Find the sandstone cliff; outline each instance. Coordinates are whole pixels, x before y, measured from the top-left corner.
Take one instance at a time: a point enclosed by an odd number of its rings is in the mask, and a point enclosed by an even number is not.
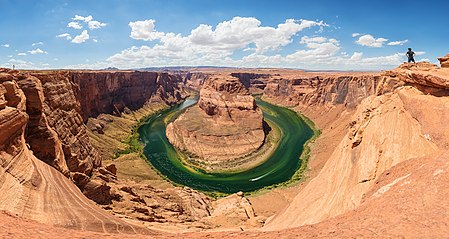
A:
[[[447,71],[437,68],[430,64],[420,63],[415,65],[406,64],[394,70],[383,73],[379,81],[374,86],[375,90],[358,104],[355,111],[345,112],[352,115],[345,136],[339,142],[318,175],[297,195],[289,206],[266,225],[266,230],[285,228],[291,228],[307,224],[317,223],[357,208],[362,202],[363,197],[376,183],[382,173],[399,163],[425,157],[435,157],[443,150],[447,150],[447,133],[449,129],[444,122],[449,110],[448,97],[435,97],[448,95],[447,84]],[[431,109],[435,109],[435,115],[431,116],[426,112],[425,105]]]
[[[28,125],[31,131],[35,127],[40,128],[32,131],[39,135],[43,135],[44,145],[48,144],[50,148],[60,153],[60,145],[55,142],[56,132],[49,129],[48,121],[43,118],[42,109],[30,102],[42,102],[42,96],[39,92],[40,88],[33,92],[28,87],[25,91],[31,95],[29,103],[27,97],[19,87],[18,81],[25,76],[3,69],[0,73],[0,188],[0,210],[7,210],[20,216],[32,219],[49,224],[81,229],[81,228],[103,232],[122,232],[135,233],[139,231],[143,233],[150,233],[145,229],[126,223],[112,217],[99,208],[92,202],[83,196],[79,190],[69,179],[55,169],[57,168],[64,171],[65,166],[61,158],[51,160],[52,156],[60,158],[61,154],[45,154],[45,151],[37,151],[38,154],[45,156],[48,163],[52,164],[53,168],[38,159],[28,147],[25,129]],[[32,77],[25,86],[30,87],[38,82]],[[27,112],[32,113],[29,117]]]
[[[114,174],[101,166],[101,159],[89,141],[84,117],[94,116],[99,112],[118,113],[126,109],[140,107],[149,100],[159,101],[170,105],[186,96],[181,87],[182,79],[165,73],[138,72],[98,72],[94,74],[87,72],[17,72],[19,71],[1,70],[0,104],[1,116],[1,146],[0,150],[2,163],[1,186],[10,188],[2,195],[1,208],[29,218],[39,219],[43,217],[48,217],[47,223],[66,225],[73,224],[74,227],[84,227],[83,218],[86,210],[102,211],[78,193],[75,183],[87,197],[101,204],[109,204],[114,196],[106,182],[115,179]],[[44,206],[48,204],[58,207],[80,209],[80,215],[71,216],[68,212],[53,216],[47,215],[55,208]],[[115,219],[109,219],[106,213],[101,217],[114,223],[114,228],[123,223]],[[78,222],[69,222],[72,220],[82,220]],[[26,204],[26,200],[34,204]],[[48,168],[47,164],[55,169]],[[74,180],[74,184],[69,179]]]
[[[172,123],[167,126],[167,136],[169,140],[175,147],[188,152],[198,157],[204,161],[217,161],[230,160],[243,157],[258,149],[263,144],[265,137],[262,112],[257,106],[254,99],[239,80],[230,76],[213,76],[206,81],[200,92],[200,97],[197,105],[190,108]]]

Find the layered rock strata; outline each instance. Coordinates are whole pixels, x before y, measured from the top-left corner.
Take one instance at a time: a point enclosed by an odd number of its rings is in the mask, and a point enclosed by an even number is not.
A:
[[[361,100],[352,111],[347,109],[339,115],[351,115],[352,121],[348,124],[346,133],[334,150],[317,176],[298,194],[287,208],[266,225],[266,230],[297,227],[303,225],[317,223],[355,209],[361,205],[365,196],[376,184],[382,173],[401,163],[422,158],[435,158],[443,151],[448,149],[447,133],[449,130],[444,122],[449,111],[447,87],[449,72],[426,62],[416,64],[405,64],[391,71],[384,72],[375,84],[369,82],[365,83],[375,86],[372,94]],[[433,112],[431,117],[428,113],[429,109]]]
[[[449,54],[446,55],[446,56],[439,58],[438,59],[442,68],[449,68]]]
[[[138,72],[97,72],[93,74],[86,72],[67,72],[61,71],[39,72],[22,72],[0,69],[0,108],[1,112],[0,123],[0,157],[1,161],[0,186],[4,192],[1,196],[0,209],[7,210],[25,217],[39,220],[46,218],[43,222],[81,228],[86,226],[85,221],[97,225],[104,223],[111,223],[113,230],[122,230],[124,223],[105,214],[86,198],[82,196],[81,192],[99,204],[109,204],[117,195],[111,192],[111,186],[106,184],[117,179],[111,169],[102,168],[100,156],[90,143],[84,118],[94,116],[99,112],[91,110],[97,106],[106,113],[117,113],[130,108],[140,107],[148,101],[152,100],[170,104],[185,97],[185,92],[181,89],[182,79],[165,73]],[[62,213],[56,208],[65,208]],[[80,213],[70,213],[72,209]],[[87,219],[96,217],[100,220]],[[49,215],[55,210],[55,215]],[[130,227],[130,231],[135,231]]]
[[[151,233],[150,231],[115,218],[99,208],[91,201],[84,197],[78,188],[65,176],[54,168],[67,172],[67,168],[58,154],[51,153],[47,154],[43,151],[37,151],[37,155],[43,155],[47,161],[52,167],[37,158],[28,147],[25,130],[27,126],[31,128],[38,127],[34,132],[39,135],[44,135],[44,146],[49,146],[49,151],[60,152],[60,145],[55,142],[55,132],[48,129],[48,123],[43,116],[40,108],[35,106],[32,102],[42,102],[42,95],[38,94],[39,90],[33,91],[26,89],[33,97],[27,98],[17,82],[26,76],[18,75],[14,71],[1,70],[0,75],[0,189],[0,210],[6,210],[19,216],[36,220],[44,223],[79,229],[86,229],[101,232]],[[30,78],[27,87],[37,83],[34,78]],[[55,156],[55,160],[48,160]],[[27,112],[31,113],[30,117]]]
[[[206,161],[225,161],[243,157],[255,151],[262,146],[265,136],[263,125],[263,118],[262,111],[257,106],[254,99],[249,92],[238,79],[230,76],[213,76],[206,81],[200,92],[200,97],[197,105],[190,108],[177,119],[168,125],[166,133],[169,140],[174,146]]]

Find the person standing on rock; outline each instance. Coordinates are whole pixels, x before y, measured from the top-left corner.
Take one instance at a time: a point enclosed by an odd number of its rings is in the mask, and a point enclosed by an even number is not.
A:
[[[415,52],[413,52],[411,48],[408,48],[408,50],[406,54],[406,55],[408,58],[408,63],[412,62],[415,63],[416,63],[414,59]]]

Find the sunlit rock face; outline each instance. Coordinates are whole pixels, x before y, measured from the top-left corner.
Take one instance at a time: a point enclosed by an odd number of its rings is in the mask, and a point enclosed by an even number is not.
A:
[[[213,161],[228,160],[243,157],[255,151],[263,144],[265,136],[263,128],[263,117],[261,109],[257,107],[254,99],[249,92],[238,79],[228,75],[224,76],[213,76],[206,81],[200,92],[200,98],[197,105],[188,109],[187,111],[167,127],[167,136],[169,140],[175,147],[192,154],[202,159]]]

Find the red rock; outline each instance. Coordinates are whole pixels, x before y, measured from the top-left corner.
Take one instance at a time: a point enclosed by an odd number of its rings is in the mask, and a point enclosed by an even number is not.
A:
[[[248,155],[258,149],[264,143],[265,135],[263,128],[263,117],[262,112],[255,103],[254,99],[249,92],[238,79],[230,76],[213,76],[207,80],[200,92],[200,98],[197,105],[189,109],[172,123],[167,126],[167,136],[170,142],[176,147],[182,150],[185,150],[200,158],[203,162],[230,160]]]
[[[449,68],[449,54],[446,55],[446,56],[439,58],[438,59],[442,68]]]

